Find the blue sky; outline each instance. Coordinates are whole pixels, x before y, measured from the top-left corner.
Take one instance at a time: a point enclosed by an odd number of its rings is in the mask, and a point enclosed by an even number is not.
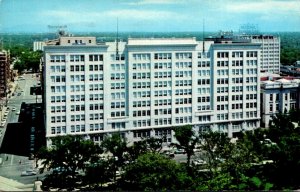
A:
[[[109,32],[116,31],[117,17],[119,22],[119,32],[163,32],[202,31],[203,21],[205,19],[205,27],[206,31],[210,31],[229,30],[238,31],[240,25],[248,23],[257,25],[260,31],[264,32],[285,31],[300,31],[300,0],[0,0],[0,32],[49,32],[48,25],[67,25],[69,32]]]

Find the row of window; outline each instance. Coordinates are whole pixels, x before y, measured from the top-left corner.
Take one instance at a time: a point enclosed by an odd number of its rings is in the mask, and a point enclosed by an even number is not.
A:
[[[202,97],[198,97],[198,103],[210,102],[210,96],[204,96]]]
[[[133,101],[133,107],[145,107],[150,106],[151,102],[149,101]]]
[[[85,111],[85,105],[71,105],[71,111]]]
[[[66,106],[51,106],[51,113],[55,113],[66,112]]]
[[[71,93],[72,92],[76,92],[85,91],[85,85],[71,85],[70,88]]]
[[[111,67],[112,71],[118,71],[123,70],[121,71],[125,70],[125,64],[111,64]]]
[[[51,123],[55,123],[66,122],[66,116],[51,116]]]
[[[51,127],[51,134],[61,134],[61,133],[65,134],[66,132],[66,126],[59,126],[55,127]]]
[[[159,119],[154,119],[154,124],[157,125],[171,125],[172,123],[172,119],[170,118],[163,118]]]
[[[146,116],[150,116],[150,112],[152,111],[148,110],[139,110],[137,111],[133,111],[133,117],[139,116],[143,116],[141,117]]]
[[[84,114],[80,114],[78,115],[71,115],[70,118],[71,122],[77,121],[75,122],[81,121],[85,121],[85,115]]]
[[[198,85],[209,85],[210,83],[210,79],[198,79]]]
[[[141,54],[133,54],[132,56],[134,61],[135,60],[150,60],[150,54],[148,53],[145,53]]]
[[[114,111],[116,112],[111,112],[111,117],[124,117],[125,115],[125,111]]]
[[[175,90],[175,95],[191,95],[192,93],[192,89],[179,89]]]
[[[51,103],[55,103],[66,102],[66,96],[51,96]]]
[[[111,83],[111,89],[124,89],[125,87],[125,83]]]
[[[171,87],[172,84],[171,81],[155,81],[154,83],[154,87]],[[151,82],[147,82],[147,85],[149,83],[149,87],[147,88],[150,88],[150,83]]]
[[[176,80],[175,82],[175,86],[191,86],[192,84],[192,80]],[[202,81],[204,80],[206,79],[202,79]],[[198,82],[200,81],[199,79]]]
[[[172,73],[170,72],[155,72],[154,74],[154,78],[163,78],[172,77]],[[149,79],[150,77],[150,72],[149,74]]]
[[[103,94],[91,94],[90,93],[89,98],[90,101],[94,101],[103,100]]]
[[[81,71],[85,71],[85,66],[83,65],[70,65],[70,71],[72,72],[76,71],[77,72]]]
[[[205,105],[206,104],[200,104],[202,105],[197,107],[197,109],[200,111],[204,111],[211,110],[211,108],[209,104]]]
[[[54,93],[66,92],[66,87],[64,86],[51,86],[51,92]]]
[[[198,76],[210,76],[210,70],[198,70]]]
[[[96,110],[94,111],[99,110],[103,110],[103,104],[95,103],[96,104],[91,104],[90,103],[89,108],[91,111]]]
[[[154,63],[154,69],[170,69],[172,67],[172,63]]]
[[[91,84],[90,83],[89,88],[90,91],[94,91],[103,90],[103,84]]]
[[[150,97],[150,91],[141,91],[139,92],[133,92],[133,97],[136,98],[141,98]]]
[[[188,123],[192,123],[192,117],[190,116],[186,116],[184,117],[176,117],[175,120],[176,125],[177,124]]]
[[[84,124],[82,125],[71,125],[71,133],[78,132],[85,132],[85,125]]]
[[[134,82],[133,84],[132,82],[132,87],[135,89],[146,88],[150,88],[150,84],[151,86],[150,82]],[[155,82],[154,85],[155,87],[157,83],[158,85],[158,82]]]
[[[114,108],[118,109],[121,108],[125,108],[125,102],[112,102],[111,105],[111,109],[116,109]]]
[[[89,75],[89,81],[102,81],[103,79],[103,74],[92,74],[94,75]]]
[[[172,96],[172,91],[170,90],[160,90],[158,91],[154,91],[154,95],[155,97],[168,96]]]
[[[124,80],[125,78],[125,73],[112,73],[111,76],[111,80]]]
[[[52,83],[57,82],[65,82],[66,80],[65,76],[51,76],[50,79],[51,77],[51,82],[54,82]]]
[[[132,65],[132,69],[135,70],[143,70],[150,69],[150,65],[151,67],[150,63],[133,63]]]
[[[132,79],[150,79],[150,73],[133,73],[132,77],[134,78]]]
[[[103,113],[96,113],[92,114],[89,114],[89,120],[102,120],[103,118]]]
[[[70,78],[71,82],[80,82],[81,80],[81,82],[85,81],[85,76],[83,75],[70,75]]]
[[[175,104],[191,104],[192,102],[192,98],[178,98],[175,100]]]
[[[89,131],[94,131],[103,130],[103,126],[104,128],[103,123],[95,123],[93,124],[89,124]]]
[[[51,72],[65,72],[66,68],[65,69],[65,65],[57,65],[55,66],[51,66],[50,69]]]
[[[151,126],[151,120],[149,119],[147,120],[141,120],[133,121],[133,127],[144,127]],[[138,132],[134,132],[134,134],[137,133],[137,134],[141,132],[136,133]]]
[[[180,108],[175,108],[175,112],[176,114],[181,113],[192,113],[192,107],[178,107]]]
[[[192,75],[192,71],[176,71],[175,73],[175,77],[191,77]]]
[[[103,65],[89,65],[89,71],[103,71]]]
[[[72,95],[71,94],[70,99],[71,102],[78,101],[85,101],[85,95]]]

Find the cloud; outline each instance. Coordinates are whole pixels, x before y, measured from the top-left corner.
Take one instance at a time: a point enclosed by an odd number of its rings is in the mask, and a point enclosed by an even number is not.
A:
[[[291,12],[298,13],[299,16],[300,14],[300,5],[299,0],[293,0],[287,1],[279,0],[273,1],[249,1],[239,2],[235,1],[235,3],[228,3],[225,5],[225,9],[230,12],[237,13],[259,13],[274,12],[278,13],[287,12]]]
[[[124,9],[122,10],[113,10],[105,12],[105,15],[114,17],[118,17],[123,19],[142,20],[153,20],[160,19],[164,20],[169,19],[184,19],[184,16],[181,15],[170,11],[164,11],[146,10],[140,10]]]
[[[186,3],[186,0],[139,0],[135,2],[129,2],[124,4],[131,5],[150,5],[165,4],[181,4]]]
[[[158,19],[161,20],[174,19],[181,20],[186,19],[186,17],[177,13],[176,13],[169,11],[144,10],[130,9],[119,9],[115,10],[109,10],[102,12],[83,12],[73,11],[75,12],[69,11],[58,10],[56,11],[49,11],[42,13],[41,14],[46,17],[56,18],[52,20],[70,22],[82,22],[105,21],[117,18],[121,18],[122,20],[141,21],[141,20],[146,21],[152,20],[154,21]]]

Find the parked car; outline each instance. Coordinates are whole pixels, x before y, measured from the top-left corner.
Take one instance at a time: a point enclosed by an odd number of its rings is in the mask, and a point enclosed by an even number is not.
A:
[[[194,160],[193,163],[193,164],[198,165],[202,165],[207,164],[207,162],[201,159],[196,159],[198,160]]]
[[[36,171],[32,170],[26,170],[27,171],[23,171],[21,174],[21,176],[30,176],[35,175],[38,173]]]
[[[175,149],[175,154],[185,154],[185,153],[184,149],[177,149],[176,151]]]

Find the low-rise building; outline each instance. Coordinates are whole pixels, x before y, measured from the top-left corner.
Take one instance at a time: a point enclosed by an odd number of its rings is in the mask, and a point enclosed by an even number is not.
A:
[[[269,127],[269,123],[273,116],[280,112],[287,112],[293,109],[300,109],[300,79],[294,79],[290,78],[288,79],[282,78],[277,80],[267,80],[261,82],[261,118],[263,127]]]

